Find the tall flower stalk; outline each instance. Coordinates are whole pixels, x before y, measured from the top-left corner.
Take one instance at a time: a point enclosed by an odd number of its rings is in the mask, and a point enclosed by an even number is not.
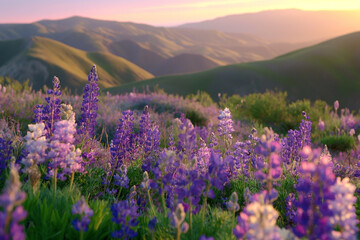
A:
[[[97,70],[94,64],[88,76],[88,84],[85,85],[83,99],[81,110],[81,118],[78,133],[89,136],[91,139],[95,134],[95,130],[97,114],[98,106],[97,107],[99,92],[99,88],[97,83],[98,81],[98,77]]]

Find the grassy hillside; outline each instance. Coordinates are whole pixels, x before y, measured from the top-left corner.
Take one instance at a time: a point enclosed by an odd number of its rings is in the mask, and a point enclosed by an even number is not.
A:
[[[209,92],[214,99],[217,99],[218,93],[237,94],[243,95],[254,92],[263,92],[267,89],[275,89],[288,91],[290,99],[295,99],[308,98],[313,100],[318,99],[322,99],[331,102],[337,99],[345,106],[353,108],[360,108],[360,100],[359,96],[360,88],[360,31],[352,34],[347,35],[324,42],[320,44],[281,56],[272,60],[259,62],[238,64],[215,68],[204,72],[193,74],[173,76],[166,76],[126,85],[122,87],[117,87],[109,89],[111,93],[128,91],[136,87],[140,90],[147,85],[151,87],[156,85],[168,92],[173,93],[185,94],[194,93],[198,90],[203,90]]]
[[[134,64],[123,58],[106,53],[87,52],[74,48],[53,40],[41,37],[33,37],[28,43],[28,48],[17,54],[13,54],[11,58],[7,62],[0,65],[0,75],[4,75],[12,77],[20,81],[23,81],[29,78],[35,89],[41,88],[44,84],[51,85],[51,79],[53,75],[58,76],[62,82],[62,85],[72,89],[81,90],[87,80],[88,72],[93,64],[97,65],[98,71],[100,78],[99,84],[103,87],[110,87],[134,81],[138,81],[153,77],[153,75]],[[11,41],[5,43],[9,45]],[[0,46],[5,44],[3,42]]]
[[[156,71],[155,70],[156,75],[181,74],[179,73],[191,73],[201,71],[203,71],[219,66],[217,63],[201,55],[191,54],[180,54],[161,63],[159,65]]]

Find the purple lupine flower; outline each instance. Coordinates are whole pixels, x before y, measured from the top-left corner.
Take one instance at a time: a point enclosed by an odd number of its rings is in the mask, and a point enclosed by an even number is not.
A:
[[[82,196],[79,201],[75,204],[73,205],[72,210],[72,214],[78,216],[73,221],[72,223],[75,230],[85,232],[89,229],[88,228],[89,224],[93,215],[93,211],[87,204],[84,197]]]
[[[74,144],[75,140],[74,134],[76,133],[75,122],[71,120],[62,120],[55,123],[54,133],[50,140],[49,146],[50,150],[47,157],[52,160],[49,163],[50,170],[49,175],[52,176],[55,170],[59,168],[63,168],[63,172],[58,176],[61,180],[65,180],[64,175],[68,175],[74,172],[80,172],[84,171],[84,167],[82,165],[82,158],[80,149],[76,149]]]
[[[214,240],[214,238],[212,237],[206,237],[206,235],[202,235],[199,240]]]
[[[134,137],[133,128],[134,122],[133,124],[134,118],[132,110],[123,111],[123,115],[118,126],[116,130],[115,135],[111,142],[110,148],[111,156],[111,168],[116,169],[123,164],[126,159],[128,161],[132,159],[132,154],[134,150]]]
[[[148,227],[150,231],[154,231],[157,221],[157,219],[155,216],[153,219],[149,220]]]
[[[173,127],[171,127],[169,131],[168,141],[167,146],[168,144],[168,150],[175,151],[176,149],[174,138]]]
[[[124,165],[122,165],[118,170],[114,177],[115,182],[114,183],[115,185],[120,187],[127,188],[129,187],[129,180],[127,176],[127,167]]]
[[[0,239],[13,239],[24,240],[25,238],[24,227],[18,223],[27,217],[27,213],[21,204],[25,201],[27,195],[23,192],[21,192],[21,183],[19,179],[19,175],[14,163],[13,162],[10,171],[10,176],[8,180],[4,191],[2,195],[0,195],[0,205],[2,208],[4,210],[0,212]]]
[[[145,146],[144,153],[145,151],[145,156],[148,156],[152,153],[158,154],[160,143],[160,134],[159,127],[158,125],[154,125],[153,127],[149,129],[147,137],[145,142]]]
[[[216,136],[214,132],[211,132],[210,136],[210,140],[209,147],[213,149],[215,152],[215,148],[218,146],[218,142]]]
[[[211,153],[211,149],[207,147],[205,141],[200,137],[199,141],[200,147],[197,154],[197,167],[202,173],[206,173],[207,170],[209,165],[209,161]]]
[[[60,90],[60,81],[55,75],[52,81],[53,83],[53,89],[48,89],[47,91],[48,97],[45,97],[45,101],[47,102],[46,106],[43,107],[42,120],[42,121],[45,125],[45,127],[47,131],[46,135],[48,137],[52,136],[55,122],[59,121],[61,119],[60,114],[60,107],[61,101],[58,97],[62,94]],[[39,114],[35,116],[39,121]],[[39,109],[41,108],[40,106]]]
[[[295,194],[294,193],[290,193],[285,199],[286,203],[285,207],[286,211],[285,214],[290,224],[292,224],[294,222],[294,218],[296,214],[296,209],[294,205],[295,198]]]
[[[138,224],[137,218],[139,217],[138,209],[137,205],[133,204],[129,204],[128,200],[124,200],[113,204],[111,207],[111,211],[113,216],[112,221],[118,225],[119,225],[120,229],[115,231],[111,234],[112,237],[122,239],[132,239],[136,237],[137,233],[136,228]]]
[[[302,137],[302,147],[309,146],[311,145],[311,127],[312,123],[313,122],[309,121],[310,117],[306,115],[306,114],[303,110],[303,115],[305,118],[304,120],[303,118],[300,124],[299,130]]]
[[[332,186],[330,190],[335,196],[335,200],[330,200],[329,205],[329,209],[333,212],[333,216],[329,219],[333,227],[338,230],[332,230],[332,239],[346,239],[348,240],[353,239],[357,239],[357,234],[358,230],[357,225],[360,222],[357,220],[356,211],[354,204],[356,203],[357,199],[354,194],[356,187],[352,184],[350,182],[349,178],[345,178],[342,180],[338,177],[336,183]]]
[[[329,208],[329,200],[334,199],[334,195],[331,191],[331,187],[335,182],[335,176],[332,171],[332,164],[326,155],[320,156],[320,151],[314,150],[313,152],[310,147],[306,146],[301,153],[307,160],[302,162],[299,171],[301,174],[295,189],[299,192],[298,199],[294,203],[294,205],[297,209],[295,217],[294,216],[295,227],[293,227],[294,234],[299,237],[305,237],[309,239],[330,239],[332,227],[329,219],[334,215]]]
[[[299,130],[289,130],[288,137],[281,140],[281,152],[280,154],[283,162],[287,168],[290,172],[295,174],[301,162],[302,158],[300,154],[301,150],[306,146],[311,146],[311,127],[312,123],[313,122],[309,121],[309,116],[306,116],[306,114],[303,110],[303,116],[306,118],[302,120],[300,124]]]
[[[13,150],[12,145],[11,147],[12,141],[10,140],[6,140],[0,137],[0,174],[1,178],[5,175],[1,173],[6,169],[11,158],[12,148]]]
[[[239,204],[238,203],[238,196],[236,192],[233,192],[230,197],[229,201],[227,203],[226,201],[226,206],[229,211],[232,212],[237,212],[240,208]]]
[[[182,114],[180,120],[181,122],[179,131],[180,131],[179,135],[178,136],[179,140],[177,148],[181,160],[185,158],[188,160],[192,160],[195,157],[197,148],[197,137],[195,129],[193,125],[189,119],[186,119],[184,114]]]
[[[97,82],[98,82],[98,77],[97,70],[94,64],[88,76],[88,83],[85,85],[84,90],[83,100],[81,110],[81,120],[80,120],[78,133],[86,135],[92,138],[95,134],[96,119],[97,117],[99,89]]]
[[[35,106],[35,110],[33,111],[34,113],[34,118],[33,122],[36,123],[40,123],[42,122],[44,117],[43,116],[44,106],[42,104],[38,104]]]
[[[139,145],[142,146],[144,145],[147,139],[148,135],[149,129],[151,129],[151,123],[149,111],[149,107],[146,105],[143,110],[139,124],[140,129],[139,130]]]

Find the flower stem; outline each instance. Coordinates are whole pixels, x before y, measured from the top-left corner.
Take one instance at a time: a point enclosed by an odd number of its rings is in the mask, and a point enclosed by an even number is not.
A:
[[[70,190],[71,192],[72,188],[74,180],[74,176],[75,172],[72,172],[71,176],[70,185]]]
[[[150,208],[153,213],[154,216],[156,216],[155,210],[154,207],[150,193],[150,190],[147,190],[147,193],[149,201]]]
[[[56,168],[54,172],[54,199],[56,196],[57,182],[57,173],[58,169]]]

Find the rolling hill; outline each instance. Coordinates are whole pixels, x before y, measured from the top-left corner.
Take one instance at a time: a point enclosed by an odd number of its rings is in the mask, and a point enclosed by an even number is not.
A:
[[[290,99],[297,99],[308,98],[313,100],[320,99],[326,100],[330,103],[337,99],[345,106],[355,109],[360,108],[360,100],[359,96],[360,88],[360,32],[356,32],[351,34],[346,35],[272,59],[272,60],[238,64],[219,67],[199,73],[174,76],[166,76],[125,85],[121,87],[116,87],[105,90],[114,93],[118,93],[126,91],[130,91],[135,87],[141,91],[147,85],[151,87],[157,85],[161,88],[170,93],[184,94],[194,93],[198,90],[203,90],[208,92],[216,100],[218,93],[237,94],[243,95],[255,92],[263,92],[267,89],[273,90],[275,89],[287,91]]]
[[[308,42],[321,41],[360,30],[360,10],[344,11],[306,11],[294,9],[288,9],[284,10],[271,10],[254,13],[250,13],[231,15],[195,23],[190,23],[179,26],[183,28],[209,30],[216,30],[224,32],[233,32],[254,35],[270,41],[285,42]]]
[[[201,55],[191,54],[181,54],[169,59],[167,59],[161,63],[159,65],[155,71],[156,75],[166,75],[171,74],[190,73],[207,70],[218,66],[218,64],[210,59],[207,58]]]
[[[5,41],[0,41],[0,52],[2,53],[0,57],[0,75],[12,77],[22,82],[28,79],[35,89],[39,89],[45,84],[51,87],[51,80],[53,75],[59,76],[63,86],[75,90],[81,90],[87,81],[88,72],[93,64],[96,64],[100,77],[99,85],[103,87],[110,87],[134,81],[139,81],[153,77],[153,75],[136,65],[123,58],[108,53],[90,52],[83,51],[53,40],[42,37],[35,37],[28,39],[11,40]]]
[[[242,62],[256,61],[273,58],[274,57],[304,46],[304,44],[285,44],[283,49],[281,44],[275,46],[273,42],[265,41],[258,37],[240,33],[230,34],[212,30],[202,30],[158,27],[127,22],[106,21],[80,17],[72,17],[67,19],[55,20],[46,20],[28,24],[0,24],[0,40],[13,40],[21,38],[30,38],[36,36],[49,38],[84,51],[110,53],[125,58],[155,75],[165,59],[170,59],[183,54],[190,54],[195,57],[201,55],[206,58],[219,65],[224,65]],[[183,73],[204,70],[203,68],[196,69],[194,65],[190,69],[182,67]],[[169,73],[178,73],[180,69],[174,68],[174,72]],[[190,61],[196,61],[196,58]]]

